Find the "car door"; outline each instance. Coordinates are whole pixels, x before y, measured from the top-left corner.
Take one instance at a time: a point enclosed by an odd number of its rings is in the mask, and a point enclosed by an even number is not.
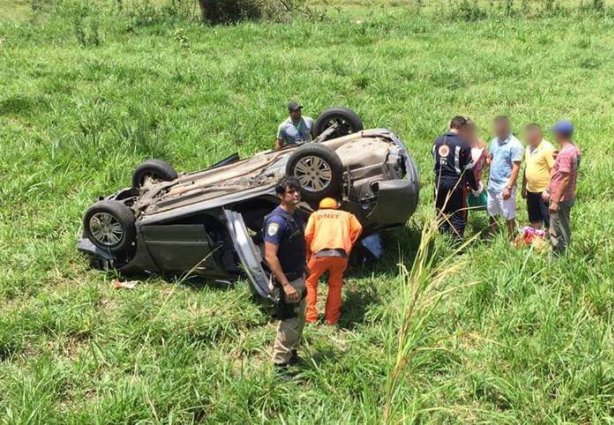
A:
[[[213,276],[223,276],[224,272],[219,267],[215,259],[215,245],[207,233],[204,224],[176,224],[172,225],[150,225],[141,227],[141,232],[146,243],[149,253],[161,271],[168,272],[182,272],[192,271],[196,274],[201,274]]]
[[[269,299],[276,302],[279,300],[279,288],[274,287],[271,277],[265,271],[262,265],[263,261],[261,250],[254,243],[248,232],[246,225],[241,214],[235,211],[229,210],[224,210],[227,222],[228,231],[232,239],[235,250],[239,258],[243,270],[247,275],[250,281],[252,290],[261,297]]]

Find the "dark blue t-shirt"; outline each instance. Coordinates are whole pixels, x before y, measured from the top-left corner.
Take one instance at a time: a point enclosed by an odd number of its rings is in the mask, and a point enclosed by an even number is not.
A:
[[[293,280],[302,276],[305,268],[306,259],[306,255],[304,231],[304,223],[300,215],[296,213],[290,214],[280,207],[276,207],[265,219],[263,231],[263,240],[279,246],[277,255],[284,273],[289,280]]]

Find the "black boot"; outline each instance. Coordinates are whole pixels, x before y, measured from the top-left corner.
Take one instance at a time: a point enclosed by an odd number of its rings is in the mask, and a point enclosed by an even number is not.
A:
[[[288,363],[290,365],[296,365],[302,362],[302,358],[298,356],[297,350],[292,350],[292,354],[290,359]]]

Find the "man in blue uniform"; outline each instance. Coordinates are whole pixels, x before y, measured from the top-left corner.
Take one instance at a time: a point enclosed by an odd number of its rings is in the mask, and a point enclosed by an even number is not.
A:
[[[273,349],[273,361],[276,367],[285,368],[290,364],[298,362],[297,350],[305,322],[306,293],[304,276],[306,263],[306,250],[303,221],[296,211],[296,207],[301,199],[300,183],[294,177],[284,177],[276,184],[276,192],[280,200],[280,205],[265,217],[263,232],[265,248],[265,260],[278,285],[282,288],[281,298],[277,316],[280,320]]]
[[[449,131],[435,140],[432,151],[435,162],[435,206],[438,218],[442,220],[440,230],[451,234],[455,239],[459,240],[463,237],[467,219],[466,200],[468,185],[473,191],[478,191],[478,184],[472,171],[473,167],[470,144],[464,140],[462,136],[467,126],[467,119],[457,115],[451,121]]]

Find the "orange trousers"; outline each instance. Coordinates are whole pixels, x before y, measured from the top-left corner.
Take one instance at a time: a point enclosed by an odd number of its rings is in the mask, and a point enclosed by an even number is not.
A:
[[[343,283],[343,274],[347,267],[348,263],[348,259],[343,257],[318,257],[312,256],[308,264],[310,273],[306,281],[307,295],[306,321],[311,323],[316,322],[318,318],[318,314],[316,305],[317,301],[317,293],[318,281],[322,274],[328,271],[329,275],[328,281],[329,289],[325,309],[325,319],[327,324],[333,325],[339,320],[341,303],[341,294]]]

